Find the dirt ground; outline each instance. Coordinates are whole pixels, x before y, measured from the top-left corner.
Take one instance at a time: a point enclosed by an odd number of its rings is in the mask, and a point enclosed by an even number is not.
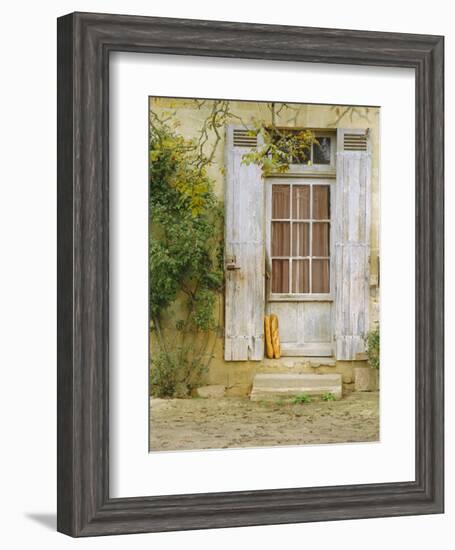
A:
[[[151,399],[150,412],[150,451],[161,451],[290,445],[375,441],[379,441],[379,393],[352,393],[338,401],[328,402],[320,401],[298,404],[281,400],[252,402],[247,398],[193,399]]]

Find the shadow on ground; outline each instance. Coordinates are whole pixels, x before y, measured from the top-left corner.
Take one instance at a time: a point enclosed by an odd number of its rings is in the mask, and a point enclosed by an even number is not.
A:
[[[56,531],[57,522],[55,513],[26,513],[25,517],[40,524],[46,528],[51,530]]]

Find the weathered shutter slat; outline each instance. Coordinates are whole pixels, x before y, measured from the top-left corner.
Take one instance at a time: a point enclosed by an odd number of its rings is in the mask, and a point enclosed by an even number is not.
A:
[[[247,166],[242,163],[242,156],[251,149],[254,142],[246,132],[242,133],[243,127],[228,126],[226,130],[226,148],[225,152],[226,172],[225,197],[225,361],[262,360],[264,352],[264,215],[264,187],[260,168],[253,164]]]
[[[336,359],[341,360],[352,360],[356,358],[356,354],[365,351],[365,337],[368,331],[369,317],[369,277],[370,231],[371,171],[371,156],[368,136],[365,130],[348,130],[338,129],[337,160],[335,246],[335,284],[336,288],[335,319]]]

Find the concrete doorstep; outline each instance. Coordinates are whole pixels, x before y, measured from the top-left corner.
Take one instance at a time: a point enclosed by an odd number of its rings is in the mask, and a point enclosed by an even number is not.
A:
[[[250,399],[254,401],[282,397],[293,397],[302,394],[306,394],[310,396],[321,396],[328,393],[333,394],[336,399],[341,399],[342,395],[342,378],[341,374],[310,374],[302,373],[300,374],[257,374],[254,378]]]

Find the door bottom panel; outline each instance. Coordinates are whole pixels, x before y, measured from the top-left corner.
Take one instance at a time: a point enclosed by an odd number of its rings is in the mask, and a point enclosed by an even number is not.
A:
[[[292,357],[297,356],[325,357],[333,355],[333,345],[330,343],[310,343],[306,344],[298,345],[287,343],[281,343],[281,356],[288,356]]]

